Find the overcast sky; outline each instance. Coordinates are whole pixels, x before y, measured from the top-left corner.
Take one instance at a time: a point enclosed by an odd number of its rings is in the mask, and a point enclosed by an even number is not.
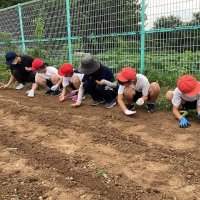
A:
[[[145,4],[147,5],[146,11],[147,17],[147,22],[146,29],[148,29],[152,28],[153,24],[154,21],[158,18],[162,16],[167,16],[171,15],[178,16],[180,17],[182,21],[190,21],[192,17],[192,13],[195,12],[200,12],[200,0],[145,0]]]

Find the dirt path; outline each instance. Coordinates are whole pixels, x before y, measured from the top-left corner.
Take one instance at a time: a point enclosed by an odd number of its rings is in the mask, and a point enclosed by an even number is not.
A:
[[[25,96],[24,91],[9,90],[5,91],[0,90],[0,200],[43,200],[77,200],[81,199],[88,200],[163,200],[200,200],[200,125],[198,120],[194,118],[190,120],[192,126],[187,129],[178,129],[178,124],[171,114],[162,112],[150,114],[144,109],[137,109],[137,116],[127,117],[116,107],[109,111],[101,106],[92,108],[87,99],[82,107],[75,109],[70,108],[71,100],[59,104],[57,97],[45,97],[41,94],[37,94],[32,100]]]

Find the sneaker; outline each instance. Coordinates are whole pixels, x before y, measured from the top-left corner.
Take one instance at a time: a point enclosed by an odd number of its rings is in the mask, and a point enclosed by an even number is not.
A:
[[[108,103],[105,103],[105,107],[109,109],[113,107],[115,104],[116,106],[116,100],[115,99],[110,102]]]
[[[60,90],[57,90],[53,91],[50,95],[54,96],[58,96],[62,93],[61,92]]]
[[[27,92],[28,96],[29,97],[33,98],[34,96],[34,90],[30,90]]]
[[[147,104],[147,106],[148,112],[152,113],[155,112],[155,107],[154,103],[151,103]]]
[[[15,88],[18,90],[20,90],[24,88],[25,86],[25,85],[21,83]]]
[[[49,96],[55,91],[49,90],[48,90],[44,93],[45,96]]]
[[[96,106],[100,104],[104,104],[106,102],[103,100],[95,100],[97,101],[92,101],[91,106]]]
[[[135,110],[135,105],[133,104],[126,104],[127,109],[132,111]]]

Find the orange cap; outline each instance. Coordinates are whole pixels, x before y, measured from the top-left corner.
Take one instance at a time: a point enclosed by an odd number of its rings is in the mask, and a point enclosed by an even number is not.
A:
[[[58,74],[61,76],[66,76],[72,73],[74,69],[73,70],[73,66],[69,63],[64,63],[60,68],[58,71]]]
[[[178,79],[177,86],[178,88],[182,93],[187,95],[188,96],[194,96],[198,94],[199,92],[200,94],[200,83],[192,76],[187,74],[183,76]]]
[[[136,73],[135,69],[134,69],[130,67],[124,67],[120,73],[116,74],[117,78],[120,82],[127,82],[132,80],[136,78]]]
[[[32,63],[32,65],[31,70],[34,71],[43,66],[44,65],[44,61],[39,58],[35,58]]]

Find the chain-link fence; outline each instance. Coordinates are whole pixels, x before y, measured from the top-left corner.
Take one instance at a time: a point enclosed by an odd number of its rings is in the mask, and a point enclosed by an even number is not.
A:
[[[58,66],[62,63],[67,61],[72,62],[77,68],[82,55],[86,53],[91,53],[103,63],[112,68],[115,72],[124,66],[133,66],[142,72],[155,70],[159,72],[184,73],[190,73],[195,74],[200,72],[200,0],[167,0],[163,1],[157,0],[61,0],[36,0],[0,10],[0,32],[12,35],[12,42],[16,49],[28,54],[41,57],[47,61]],[[5,40],[0,37],[0,48],[2,55],[4,52]]]

